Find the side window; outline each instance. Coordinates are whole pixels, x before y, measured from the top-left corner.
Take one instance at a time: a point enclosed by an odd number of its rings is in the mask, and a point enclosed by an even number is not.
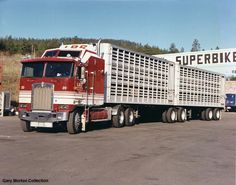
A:
[[[79,79],[81,79],[81,67],[77,67],[77,72],[76,77]]]

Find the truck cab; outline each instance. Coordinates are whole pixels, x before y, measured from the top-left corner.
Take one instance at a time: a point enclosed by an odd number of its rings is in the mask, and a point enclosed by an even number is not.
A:
[[[28,59],[21,61],[22,65],[22,69],[20,82],[19,105],[19,118],[20,118],[23,131],[27,132],[32,130],[32,128],[43,127],[52,128],[55,124],[68,122],[70,118],[75,122],[75,113],[79,113],[81,117],[87,106],[93,104],[99,105],[103,104],[103,94],[104,88],[103,84],[104,68],[104,60],[99,57],[96,52],[96,48],[94,45],[74,44],[72,45],[63,45],[58,48],[46,50],[41,57],[38,58]],[[72,133],[79,129],[74,128],[74,123],[70,128],[66,128],[72,132]]]

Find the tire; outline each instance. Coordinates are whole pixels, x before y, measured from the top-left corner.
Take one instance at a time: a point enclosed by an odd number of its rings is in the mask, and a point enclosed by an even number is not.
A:
[[[211,108],[207,108],[206,111],[206,112],[205,116],[207,121],[209,121],[213,119],[213,112]]]
[[[174,123],[176,120],[176,113],[175,109],[171,107],[171,108],[168,109],[166,114],[167,122],[170,123]]]
[[[25,121],[21,120],[21,127],[24,132],[28,132],[32,131],[32,127],[30,126],[30,122],[29,121]]]
[[[187,117],[185,109],[181,108],[180,107],[177,111],[177,121],[180,122],[185,122],[186,121],[186,117]]]
[[[213,110],[213,120],[220,120],[221,118],[221,113],[220,109],[216,108],[214,109]]]
[[[125,113],[125,125],[128,126],[133,126],[135,123],[135,119],[134,110],[132,108],[128,108],[126,109],[124,115]]]
[[[162,112],[162,121],[163,123],[167,123],[167,117],[166,113],[167,115],[167,110],[166,110]]]
[[[78,111],[73,111],[75,112],[71,112],[69,116],[69,120],[67,122],[67,130],[69,134],[76,134],[80,132],[82,127],[81,118],[81,113]]]
[[[122,106],[119,106],[117,110],[117,115],[114,115],[112,118],[112,123],[113,127],[118,128],[123,127],[125,123],[125,114]]]
[[[206,110],[205,109],[201,111],[200,119],[202,120],[206,120]]]

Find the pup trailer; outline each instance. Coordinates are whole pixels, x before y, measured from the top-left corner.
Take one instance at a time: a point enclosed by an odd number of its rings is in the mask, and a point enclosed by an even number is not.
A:
[[[163,122],[171,123],[178,122],[183,122],[189,119],[216,120],[221,119],[221,113],[225,105],[224,89],[225,77],[221,74],[187,66],[183,66],[170,61],[141,53],[129,50],[107,43],[102,43],[98,42],[97,44],[83,44],[61,45],[59,48],[46,50],[40,58],[27,59],[22,61],[22,72],[20,82],[19,107],[19,117],[21,121],[22,130],[27,133],[34,128],[43,127],[52,128],[57,124],[65,124],[67,128],[68,133],[75,134],[86,130],[87,123],[94,123],[104,121],[111,121],[114,127],[130,126],[134,125],[143,112],[155,112],[152,116],[159,115]]]

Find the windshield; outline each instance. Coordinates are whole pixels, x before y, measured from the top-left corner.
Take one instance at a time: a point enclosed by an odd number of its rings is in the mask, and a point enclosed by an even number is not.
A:
[[[43,75],[44,63],[40,62],[36,63],[23,63],[22,73],[21,76],[24,77],[42,77]]]
[[[79,57],[80,55],[80,51],[59,51],[58,57]]]
[[[51,63],[47,63],[45,77],[71,77],[72,75],[73,68],[73,64],[72,63],[58,62],[49,62]]]
[[[47,62],[49,63],[41,62],[35,62],[33,63],[23,63],[22,71],[21,76],[24,77],[44,77],[42,76],[49,77],[71,77],[73,74],[73,63],[67,62]],[[44,73],[44,69],[46,65],[45,76]]]
[[[49,50],[51,51],[47,51],[44,55],[44,57],[52,57],[56,56],[58,50]]]

